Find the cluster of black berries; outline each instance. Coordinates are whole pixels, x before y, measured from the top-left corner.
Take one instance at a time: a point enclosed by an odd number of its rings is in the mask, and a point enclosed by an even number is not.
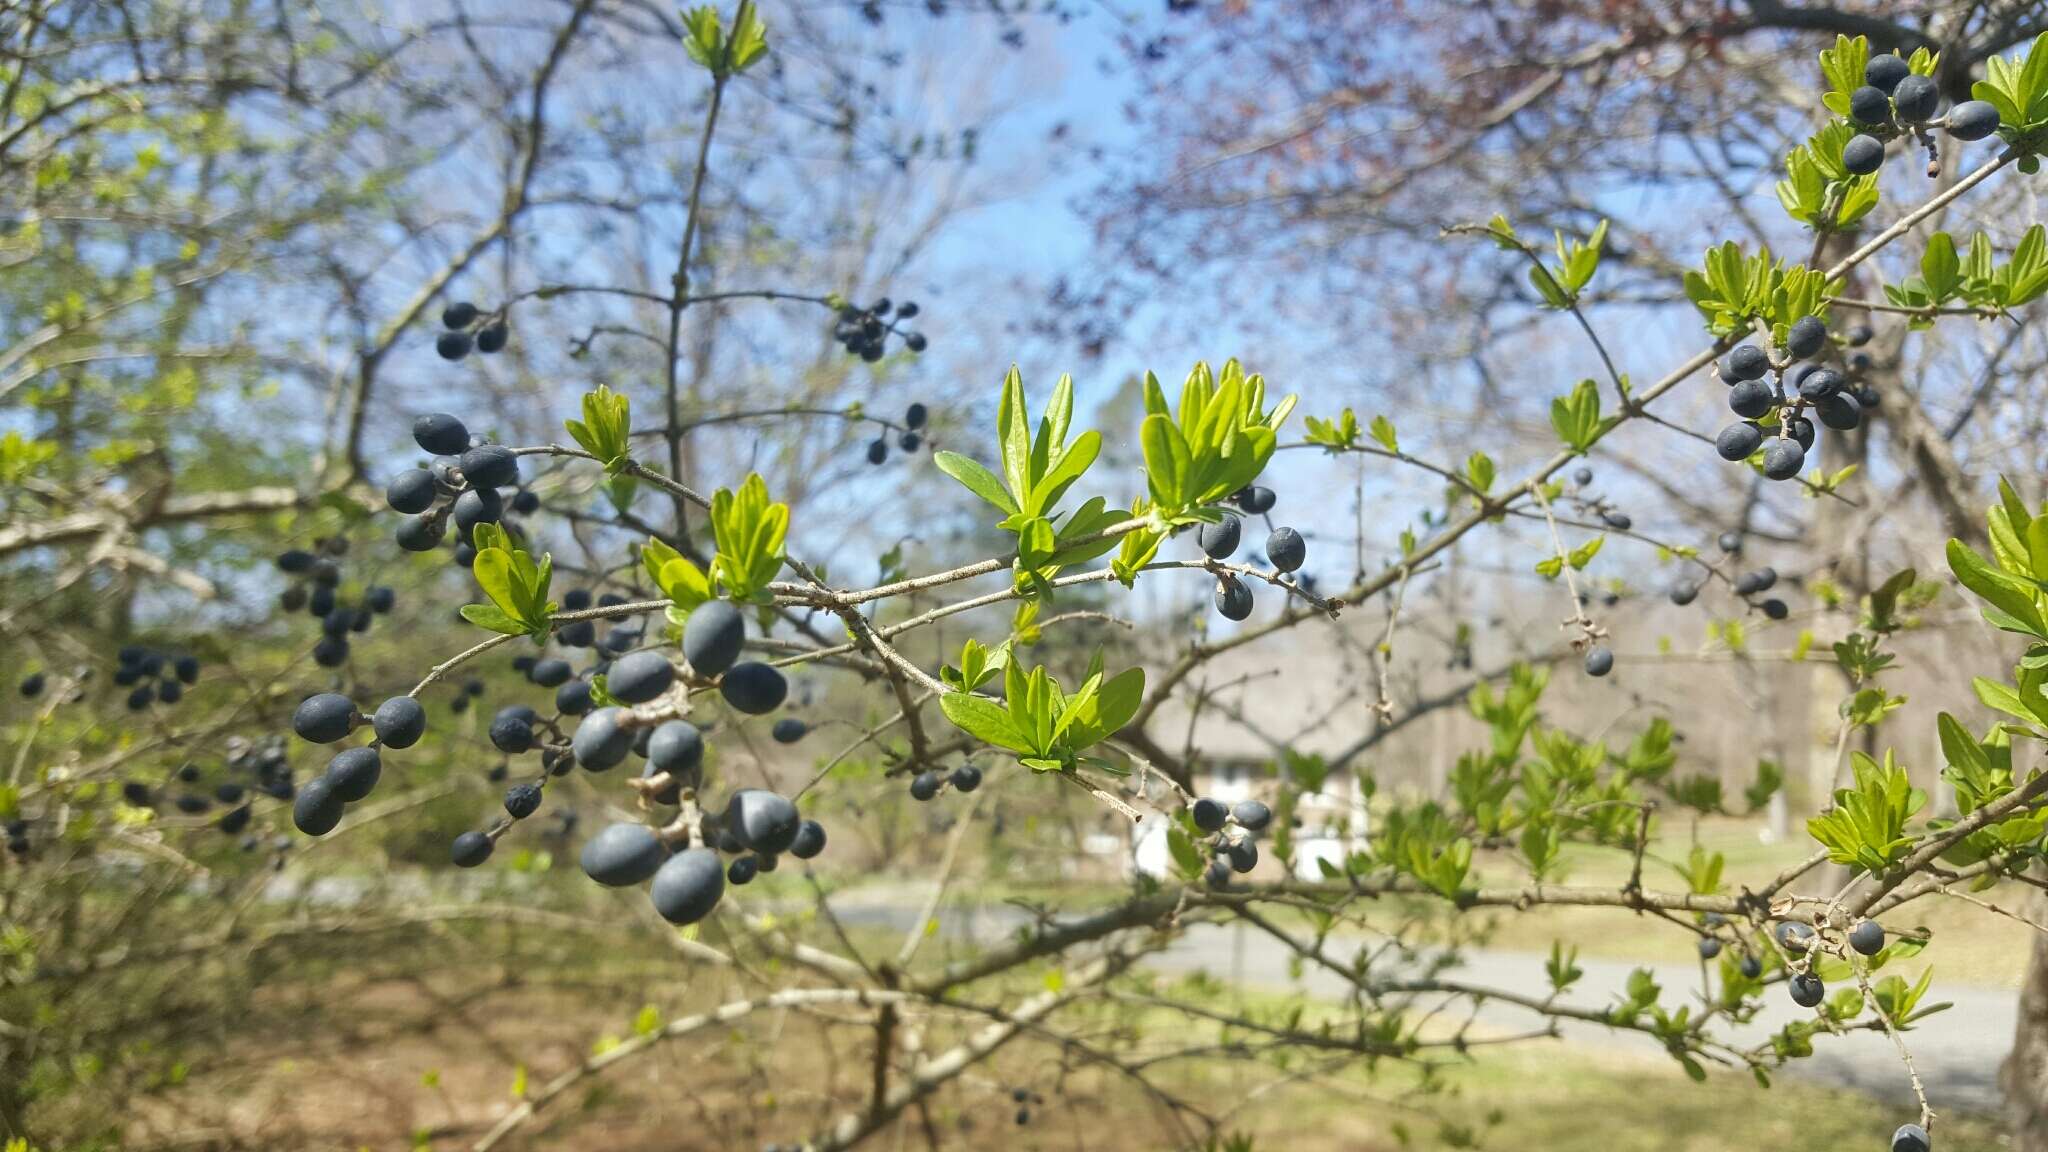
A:
[[[1271,529],[1265,544],[1264,557],[1273,569],[1282,574],[1293,574],[1305,563],[1306,549],[1304,537],[1294,527],[1283,526]],[[1197,530],[1197,544],[1211,560],[1227,561],[1238,551],[1242,536],[1242,517],[1226,513],[1219,522],[1202,524]],[[1214,599],[1217,611],[1227,619],[1241,622],[1249,617],[1253,609],[1253,597],[1249,586],[1235,573],[1218,571]],[[1264,514],[1272,509],[1276,498],[1271,490],[1261,487],[1248,487],[1232,497],[1238,508],[1249,514]]]
[[[172,655],[137,644],[121,646],[117,653],[117,668],[112,679],[115,685],[131,689],[125,701],[129,711],[144,711],[156,703],[175,704],[181,699],[185,688],[197,683],[202,668],[198,658],[188,653]],[[34,690],[39,693],[42,686],[38,681]]]
[[[897,446],[906,453],[914,453],[922,445],[924,429],[928,421],[928,408],[922,403],[913,402],[907,409],[903,419],[904,429],[897,438]],[[890,449],[886,432],[869,443],[867,450],[868,464],[879,466],[887,460]]]
[[[1865,408],[1876,405],[1875,393],[1865,385],[1852,385],[1840,372],[1817,361],[1830,346],[1828,329],[1818,317],[1806,316],[1790,324],[1784,346],[1774,355],[1753,344],[1735,347],[1718,366],[1722,380],[1730,385],[1729,406],[1742,420],[1723,428],[1716,438],[1716,451],[1728,461],[1746,461],[1762,447],[1761,469],[1767,478],[1786,481],[1799,475],[1817,434],[1809,410],[1827,427],[1843,432],[1860,426]],[[1868,330],[1860,327],[1851,334],[1852,341],[1868,338]]]
[[[1032,1118],[1031,1105],[1043,1107],[1045,1101],[1043,1096],[1027,1088],[1017,1087],[1012,1090],[1011,1099],[1018,1106],[1014,1115],[1014,1121],[1017,1126],[1027,1126]]]
[[[466,568],[476,556],[471,534],[477,523],[505,523],[506,512],[528,515],[540,509],[539,497],[521,486],[518,456],[513,450],[468,432],[461,419],[445,412],[418,416],[413,423],[414,442],[435,457],[428,467],[407,469],[392,480],[385,491],[388,505],[408,517],[396,534],[397,543],[407,551],[424,552],[440,546],[451,519],[457,528],[456,562]],[[515,489],[508,499],[502,489]]]
[[[495,354],[505,347],[510,333],[503,312],[485,313],[467,301],[449,304],[443,311],[442,320],[444,330],[437,338],[436,351],[444,360],[457,361],[467,356],[472,349],[484,354]]]
[[[350,653],[349,635],[367,632],[375,616],[389,613],[395,605],[395,591],[384,585],[368,585],[357,604],[345,605],[339,601],[342,578],[341,562],[348,552],[348,542],[343,537],[335,536],[315,541],[315,550],[291,549],[279,554],[274,562],[280,570],[293,578],[280,595],[280,604],[287,613],[303,610],[322,621],[322,636],[312,651],[316,664],[332,669],[345,663]]]
[[[922,353],[929,343],[922,333],[901,327],[902,323],[916,317],[920,310],[915,302],[907,301],[897,307],[886,297],[864,309],[850,304],[840,307],[834,329],[834,338],[850,353],[871,364],[884,358],[888,335],[896,334],[911,353]]]
[[[1230,806],[1207,797],[1194,800],[1190,813],[1194,826],[1207,836],[1207,843],[1212,857],[1205,874],[1206,883],[1212,888],[1226,888],[1233,874],[1249,873],[1258,863],[1255,835],[1270,826],[1273,816],[1269,807],[1260,801],[1247,799]]]
[[[913,775],[909,787],[911,798],[920,802],[930,801],[948,787],[961,794],[968,794],[977,790],[983,782],[983,771],[973,763],[963,763],[944,775],[936,770],[926,770]]]
[[[310,696],[299,704],[292,719],[293,729],[302,739],[321,745],[340,742],[366,723],[372,727],[376,738],[371,744],[346,748],[334,755],[322,774],[297,791],[293,813],[294,824],[307,835],[322,836],[338,825],[347,805],[367,798],[380,778],[382,766],[380,748],[401,749],[413,746],[424,734],[428,722],[424,708],[411,695],[388,698],[371,717],[360,714],[347,696],[329,692]]]
[[[283,739],[275,735],[256,742],[236,735],[227,741],[226,754],[210,788],[206,787],[207,775],[196,762],[182,762],[159,789],[133,777],[123,782],[121,792],[123,801],[133,807],[159,809],[165,805],[185,816],[206,816],[218,805],[227,808],[213,823],[222,835],[243,837],[240,847],[246,852],[256,852],[265,841],[248,833],[253,816],[252,793],[283,801],[293,800],[296,790]],[[289,845],[288,840],[272,841],[272,847],[281,854]]]
[[[1843,167],[1853,175],[1869,175],[1879,170],[1886,157],[1885,141],[1917,134],[1929,153],[1928,175],[1936,174],[1933,140],[1927,129],[1935,122],[1940,100],[1939,87],[1931,77],[1913,74],[1904,58],[1888,53],[1872,57],[1866,65],[1864,85],[1850,94],[1849,119],[1861,130],[1843,146]],[[1960,141],[1975,141],[1989,136],[1999,128],[2000,118],[1996,107],[1986,101],[1972,100],[1955,105],[1943,120],[1949,134]]]

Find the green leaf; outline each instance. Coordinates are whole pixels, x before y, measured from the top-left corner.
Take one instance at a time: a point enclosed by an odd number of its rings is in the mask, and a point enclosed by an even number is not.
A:
[[[954,725],[981,742],[1028,755],[1037,749],[1003,705],[987,698],[962,692],[949,692],[940,697],[941,710]]]
[[[940,470],[960,483],[983,500],[1008,515],[1016,515],[1019,511],[1017,503],[1004,488],[1002,480],[982,465],[968,457],[948,450],[941,450],[933,455],[933,462]]]
[[[1010,491],[1018,508],[1027,504],[1031,486],[1030,467],[1031,443],[1027,409],[1019,370],[1013,363],[1002,385],[998,408],[998,430],[1001,460]]]
[[[470,623],[494,632],[506,635],[527,635],[530,631],[525,624],[513,618],[495,605],[483,604],[468,604],[461,607],[460,614]]]

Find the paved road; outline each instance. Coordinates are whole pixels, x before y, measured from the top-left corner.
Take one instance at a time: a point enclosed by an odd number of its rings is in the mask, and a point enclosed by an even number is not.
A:
[[[2015,990],[1937,985],[1928,1000],[1954,1006],[1917,1024],[1906,1038],[1935,1109],[1994,1112],[2001,1102],[1996,1077],[2018,1020]],[[1262,932],[1240,926],[1201,925],[1148,963],[1168,972],[1204,971],[1215,977],[1267,988],[1302,988],[1312,995],[1339,997],[1349,988],[1340,976],[1309,964],[1298,980],[1290,975],[1290,950]],[[1911,1092],[1906,1070],[1890,1040],[1881,1033],[1862,1032],[1816,1040],[1814,1055],[1789,1065],[1788,1075],[1892,1099]],[[1549,993],[1543,955],[1471,950],[1453,975],[1462,981],[1539,998]],[[1581,958],[1578,963],[1586,974],[1559,1002],[1600,1009],[1616,1002],[1636,964]],[[940,928],[949,935],[991,940],[1012,934],[1027,918],[1015,907],[991,906],[943,913]],[[834,898],[834,910],[845,922],[907,930],[920,909],[899,897],[867,900],[852,892]],[[1562,1030],[1567,1042],[1664,1058],[1650,1039],[1590,1023],[1566,1022]],[[1756,1021],[1721,1033],[1743,1043],[1756,1043],[1802,1013],[1780,989],[1773,989]],[[1695,995],[1701,978],[1697,966],[1654,966],[1653,971],[1664,992],[1663,1003],[1674,1006]],[[1482,1024],[1502,1032],[1527,1030],[1541,1021],[1530,1012],[1498,1002],[1481,1009]],[[1344,942],[1332,941],[1326,948],[1339,961],[1349,958]]]

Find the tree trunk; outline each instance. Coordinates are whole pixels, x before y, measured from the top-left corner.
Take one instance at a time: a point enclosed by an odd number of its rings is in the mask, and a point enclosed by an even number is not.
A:
[[[2031,960],[2021,992],[2017,1023],[2012,1049],[2001,1070],[2001,1086],[2005,1095],[2007,1119],[2014,1152],[2048,1152],[2048,935],[2035,934]],[[2048,911],[2048,896],[2034,900],[2038,910]]]

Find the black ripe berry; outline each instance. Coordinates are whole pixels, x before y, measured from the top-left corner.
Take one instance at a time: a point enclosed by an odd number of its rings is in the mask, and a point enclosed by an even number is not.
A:
[[[625,656],[614,662],[606,677],[607,692],[623,703],[640,704],[654,700],[668,690],[675,680],[675,669],[666,656],[657,651],[643,650]]]
[[[1197,828],[1204,832],[1215,832],[1223,828],[1228,818],[1228,811],[1223,804],[1215,800],[1205,797],[1195,800],[1191,810],[1191,816]]]
[[[471,539],[474,527],[480,523],[496,523],[501,519],[503,511],[502,501],[494,488],[473,488],[460,494],[454,502],[452,513],[459,537],[463,539]]]
[[[325,775],[336,797],[346,803],[353,803],[367,798],[381,775],[381,758],[374,747],[353,747],[338,753],[329,763]]]
[[[1825,367],[1812,367],[1812,370],[1799,373],[1797,380],[1797,388],[1802,398],[1812,402],[1837,393],[1844,383],[1839,373]]]
[[[898,437],[898,446],[905,453],[915,453],[921,445],[922,441],[920,434],[914,431],[905,431]]]
[[[974,764],[964,763],[955,768],[948,778],[954,790],[963,794],[971,793],[978,789],[983,781],[983,771]]]
[[[792,717],[785,717],[777,721],[771,728],[771,736],[775,742],[786,745],[800,742],[808,732],[808,727],[803,720]]]
[[[579,724],[571,740],[576,762],[589,771],[603,771],[619,765],[633,748],[634,732],[621,724],[621,709],[606,707],[590,713]]]
[[[479,310],[473,303],[462,301],[449,304],[443,311],[442,322],[446,329],[455,330],[467,328],[478,319]]]
[[[1698,584],[1688,580],[1681,580],[1672,585],[1668,594],[1671,603],[1677,606],[1684,607],[1692,603],[1697,597],[1699,590]]]
[[[1765,450],[1763,461],[1763,470],[1766,477],[1773,480],[1785,480],[1798,476],[1804,464],[1804,451],[1796,441],[1788,439],[1776,439]]]
[[[590,878],[605,886],[622,887],[637,884],[653,876],[668,858],[668,851],[655,831],[643,824],[622,822],[609,825],[585,843],[579,858],[581,867]]]
[[[731,796],[723,820],[746,847],[758,853],[773,855],[786,851],[793,844],[802,823],[795,804],[780,794],[763,789],[740,789]]]
[[[1762,970],[1762,963],[1755,955],[1745,955],[1740,962],[1739,970],[1745,978],[1754,980],[1761,976]]]
[[[1731,384],[1738,381],[1760,379],[1769,369],[1768,355],[1761,347],[1745,344],[1736,347],[1729,354],[1722,367],[1723,378]]]
[[[1860,425],[1862,418],[1862,407],[1856,398],[1847,393],[1838,392],[1828,396],[1815,405],[1815,412],[1823,425],[1839,431],[1853,430]]]
[[[691,723],[681,720],[669,720],[655,728],[649,740],[647,755],[650,767],[679,778],[696,770],[702,762],[704,746],[700,731]]]
[[[556,688],[555,701],[556,709],[565,715],[580,716],[588,712],[592,704],[591,685],[587,681],[573,680],[561,684]]]
[[[1907,123],[1923,123],[1934,119],[1939,104],[1940,94],[1936,83],[1930,76],[1910,75],[1900,81],[1892,95],[1898,118]]]
[[[805,820],[800,825],[797,835],[788,848],[789,854],[797,858],[806,860],[814,858],[824,850],[827,842],[827,836],[824,827],[815,820]]]
[[[886,438],[878,438],[869,444],[865,454],[869,464],[879,466],[886,461],[889,451],[889,447]]]
[[[1866,135],[1857,135],[1847,142],[1843,151],[1843,166],[1852,175],[1864,176],[1877,172],[1882,165],[1885,157],[1884,145],[1874,138]]]
[[[449,331],[441,333],[436,342],[436,352],[446,361],[459,361],[469,353],[473,344],[472,338],[465,332],[457,331]]]
[[[1762,431],[1754,424],[1744,421],[1726,426],[1716,437],[1716,451],[1723,459],[1729,461],[1741,461],[1747,459],[1762,444]]]
[[[1241,535],[1241,522],[1238,517],[1226,515],[1218,523],[1203,523],[1197,530],[1197,541],[1204,553],[1213,559],[1222,560],[1230,558],[1239,546]]]
[[[464,477],[472,488],[492,488],[517,486],[519,472],[517,455],[510,449],[499,445],[486,444],[464,451],[460,456],[459,465]]]
[[[1874,86],[1867,85],[1856,88],[1850,95],[1850,118],[1859,124],[1873,126],[1889,124],[1892,118],[1891,104],[1886,92]]]
[[[922,429],[928,421],[928,410],[925,404],[919,403],[912,403],[907,409],[903,421],[906,427],[913,430]],[[912,306],[906,305],[906,310]]]
[[[1928,1133],[1920,1124],[1908,1123],[1897,1129],[1892,1137],[1891,1152],[1929,1152],[1931,1145]]]
[[[738,608],[721,600],[705,603],[691,612],[684,626],[682,646],[685,657],[695,674],[702,677],[716,677],[731,668],[741,653],[745,638],[745,620]]]
[[[509,755],[517,755],[530,750],[534,744],[533,726],[537,718],[533,709],[524,705],[510,705],[498,710],[489,726],[488,737],[495,748]]]
[[[1739,555],[1742,549],[1742,534],[1731,531],[1720,534],[1717,541],[1718,546],[1723,553],[1730,555]]]
[[[292,574],[302,574],[310,571],[317,559],[311,552],[301,549],[288,549],[277,556],[275,560],[276,565],[281,571]],[[134,661],[125,660],[121,663],[133,663]]]
[[[307,741],[318,744],[332,743],[346,737],[353,729],[356,713],[352,702],[348,697],[333,693],[322,693],[307,698],[298,705],[293,715],[293,727],[296,734]]]
[[[1264,803],[1250,798],[1239,802],[1232,807],[1231,816],[1239,825],[1248,831],[1256,833],[1265,829],[1271,822],[1273,815],[1271,809]]]
[[[912,778],[909,788],[909,792],[912,798],[920,802],[929,801],[937,795],[941,785],[941,776],[935,771],[928,770],[919,773]]]
[[[19,682],[18,689],[20,695],[25,698],[36,698],[45,690],[46,678],[43,672],[36,672],[28,675]]]
[[[1802,1007],[1811,1008],[1818,1006],[1824,998],[1825,990],[1822,980],[1810,973],[1798,973],[1793,975],[1789,983],[1791,996],[1794,1002]]]
[[[504,807],[507,813],[515,819],[524,819],[538,810],[543,798],[543,790],[538,784],[525,783],[514,786],[507,790],[504,799]]]
[[[1746,419],[1757,419],[1767,412],[1776,404],[1776,396],[1769,383],[1759,380],[1739,381],[1730,391],[1728,401],[1731,410]]]
[[[1820,353],[1827,343],[1827,332],[1824,322],[1817,317],[1809,315],[1801,318],[1789,326],[1786,342],[1786,350],[1795,359],[1808,359]]]
[[[1580,467],[1575,470],[1572,477],[1574,484],[1581,488],[1586,488],[1591,486],[1594,480],[1594,474],[1589,467]]]
[[[529,675],[531,680],[538,686],[552,688],[565,684],[574,673],[568,661],[557,658],[544,658],[535,663]]]
[[[743,856],[733,860],[726,869],[727,883],[736,886],[743,886],[751,882],[759,872],[759,858],[752,856]]]
[[[294,825],[303,833],[317,837],[333,830],[341,820],[344,810],[344,803],[333,791],[333,786],[325,776],[314,779],[298,791],[293,806]]]
[[[1626,532],[1632,528],[1632,518],[1624,513],[1613,511],[1601,512],[1601,519],[1613,530]]]
[[[1775,586],[1778,577],[1773,567],[1764,566],[1739,576],[1735,583],[1735,590],[1738,595],[1748,596],[1766,591]]]
[[[1258,856],[1256,845],[1248,836],[1230,843],[1224,848],[1224,854],[1232,870],[1240,874],[1248,873],[1256,867]]]
[[[1988,137],[1997,130],[2000,122],[1999,114],[1995,106],[1985,101],[1972,100],[1955,105],[1951,110],[1946,120],[1948,133],[1957,140],[1974,141]]]
[[[1214,596],[1217,611],[1227,619],[1234,621],[1243,621],[1251,615],[1253,608],[1253,598],[1250,589],[1234,575],[1225,573],[1218,577]]]
[[[498,320],[484,327],[477,333],[475,342],[477,351],[484,354],[494,354],[505,348],[508,338],[508,328],[504,320]]]
[[[1251,514],[1263,514],[1270,511],[1276,503],[1276,495],[1271,489],[1254,485],[1240,490],[1234,498],[1239,507],[1244,511]]]
[[[1266,551],[1269,561],[1276,570],[1289,573],[1298,570],[1306,560],[1305,542],[1299,532],[1293,528],[1283,526],[1270,533],[1266,545]]]
[[[396,541],[403,550],[414,552],[428,552],[439,546],[446,534],[446,519],[431,515],[410,516],[395,534]]]
[[[462,421],[454,415],[446,413],[430,413],[414,418],[412,433],[416,443],[424,450],[436,456],[458,456],[469,448],[469,433]]]
[[[694,848],[672,856],[657,871],[650,889],[650,898],[658,913],[671,924],[686,925],[701,920],[713,910],[723,895],[725,876],[718,855],[708,848]]]
[[[427,724],[427,717],[424,709],[415,698],[408,696],[396,696],[388,699],[379,706],[373,717],[373,726],[379,740],[387,747],[394,749],[408,749],[422,737]]]
[[[1605,677],[1613,669],[1614,657],[1610,649],[1600,645],[1595,645],[1588,650],[1584,658],[1584,670],[1590,675],[1596,677]]]
[[[1803,416],[1794,418],[1790,423],[1790,433],[1793,439],[1798,442],[1802,449],[1810,451],[1815,441],[1816,433],[1814,426],[1811,420]]]
[[[1895,54],[1885,53],[1871,57],[1866,65],[1864,79],[1866,84],[1888,95],[1892,93],[1911,72],[1906,61]]]
[[[787,696],[788,684],[782,673],[769,665],[757,662],[745,662],[732,666],[720,680],[720,693],[729,705],[741,712],[753,715],[765,714],[780,706]]]
[[[495,844],[487,834],[472,830],[457,836],[451,845],[450,856],[452,863],[461,868],[474,868],[484,863],[492,853]]]
[[[1869,957],[1877,955],[1885,947],[1885,930],[1875,920],[1862,920],[1848,934],[1848,942],[1855,951],[1864,956]]]
[[[1789,617],[1789,606],[1781,599],[1773,598],[1764,601],[1760,606],[1766,617],[1774,621],[1781,621]]]
[[[1704,960],[1711,960],[1717,958],[1722,950],[1722,943],[1717,937],[1707,936],[1700,939],[1697,946],[1700,957]]]

